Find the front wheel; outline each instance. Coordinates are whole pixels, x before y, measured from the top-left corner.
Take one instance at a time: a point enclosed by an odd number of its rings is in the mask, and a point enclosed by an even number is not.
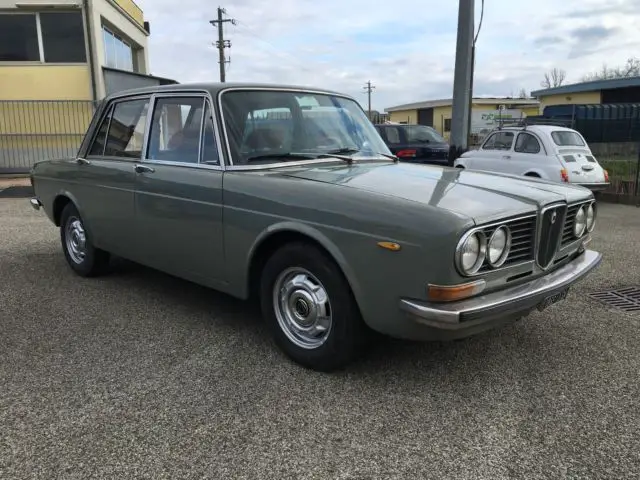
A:
[[[95,276],[104,273],[108,266],[109,262],[109,253],[94,247],[84,225],[81,217],[77,209],[73,203],[69,203],[64,208],[61,215],[60,230],[61,241],[64,254],[68,264],[78,275],[86,277]]]
[[[364,346],[368,333],[348,283],[333,259],[315,246],[305,243],[292,243],[280,248],[267,262],[262,273],[260,293],[261,305],[264,317],[277,345],[292,359],[303,366],[314,370],[328,372],[345,366],[357,357]]]

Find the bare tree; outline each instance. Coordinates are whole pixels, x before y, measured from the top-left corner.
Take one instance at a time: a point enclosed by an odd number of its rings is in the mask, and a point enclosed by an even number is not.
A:
[[[587,74],[583,77],[583,81],[605,80],[609,79],[633,77],[640,76],[640,59],[633,57],[627,59],[626,63],[622,66],[611,68],[604,63],[599,71]]]
[[[566,71],[554,67],[551,71],[545,73],[541,86],[544,88],[551,88],[558,87],[562,85],[566,77]]]
[[[525,99],[529,97],[526,90],[523,88],[521,88],[518,95],[518,98],[523,99]]]

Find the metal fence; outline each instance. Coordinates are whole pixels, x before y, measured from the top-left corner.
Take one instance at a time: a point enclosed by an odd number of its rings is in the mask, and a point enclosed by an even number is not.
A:
[[[37,161],[73,156],[76,154],[94,112],[95,104],[91,101],[56,101],[2,100],[0,104],[0,173],[27,173]]]

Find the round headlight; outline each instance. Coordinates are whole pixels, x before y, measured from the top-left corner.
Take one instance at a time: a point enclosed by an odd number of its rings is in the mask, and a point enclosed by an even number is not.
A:
[[[482,232],[476,232],[466,238],[460,245],[458,251],[458,261],[461,272],[466,275],[470,275],[476,273],[480,268],[484,262],[486,251],[486,238]]]
[[[501,226],[494,231],[488,243],[487,254],[489,262],[492,267],[498,267],[502,265],[506,259],[510,250],[511,240],[511,234],[508,228],[504,226]]]
[[[595,224],[596,214],[595,209],[593,204],[590,204],[587,209],[586,214],[586,229],[588,232],[592,232],[594,228]]]
[[[586,218],[587,216],[585,211],[585,207],[581,207],[578,211],[575,218],[574,223],[574,234],[577,239],[582,236],[585,230],[586,226]]]

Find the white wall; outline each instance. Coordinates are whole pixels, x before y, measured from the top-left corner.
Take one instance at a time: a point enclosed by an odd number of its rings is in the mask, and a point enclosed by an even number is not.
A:
[[[93,48],[95,57],[94,64],[96,71],[98,98],[103,98],[106,93],[104,78],[102,68],[106,63],[103,38],[102,33],[102,24],[107,23],[110,29],[122,35],[139,47],[141,51],[136,58],[139,70],[139,73],[147,74],[149,72],[148,51],[148,35],[144,29],[134,22],[121,10],[108,0],[91,0],[90,11],[90,16],[92,19]]]

